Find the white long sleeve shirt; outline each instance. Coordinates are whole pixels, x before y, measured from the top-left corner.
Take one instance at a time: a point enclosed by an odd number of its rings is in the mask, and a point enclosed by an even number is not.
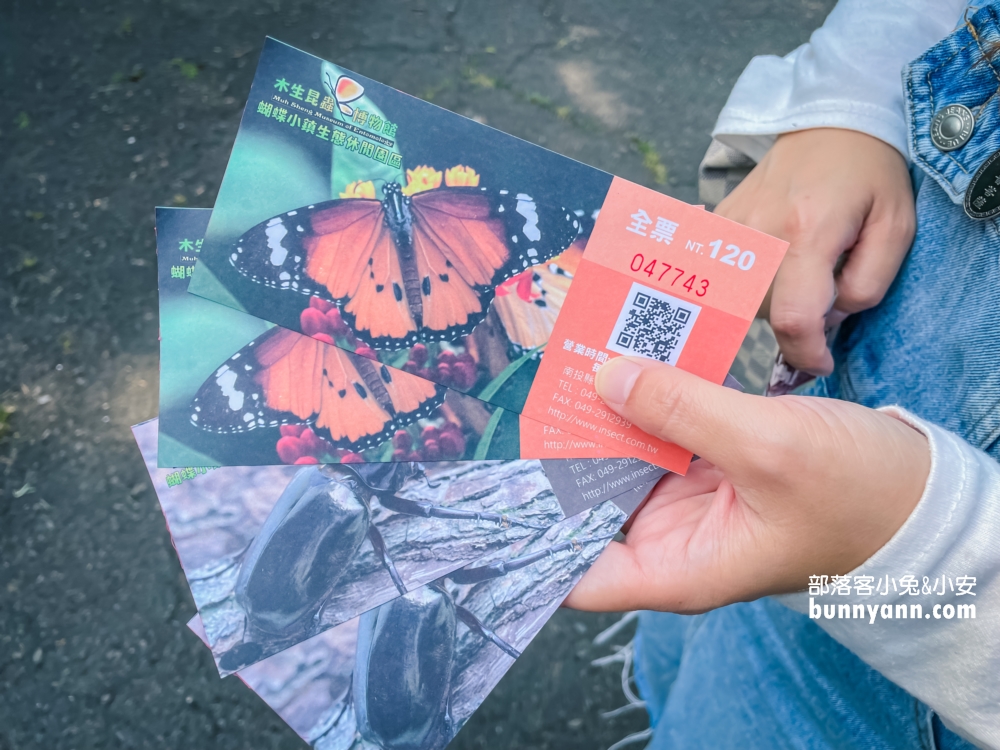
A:
[[[950,729],[978,745],[1000,749],[1000,464],[954,435],[898,410],[893,413],[928,436],[933,462],[924,494],[910,517],[890,541],[850,577],[869,576],[876,581],[914,576],[923,593],[925,584],[951,586],[960,577],[975,577],[974,595],[957,596],[955,588],[939,593],[912,595],[897,590],[885,596],[851,595],[813,597],[812,605],[855,604],[875,607],[877,615],[863,619],[827,619],[821,614],[816,622],[864,661],[934,709]],[[963,18],[969,6],[967,0],[841,0],[808,42],[784,57],[768,56],[754,58],[740,77],[714,129],[713,137],[759,161],[781,133],[817,127],[835,127],[860,131],[889,143],[909,160],[901,71],[903,66],[950,33]],[[905,605],[909,615],[917,602],[922,606],[921,619],[883,619],[881,604]],[[781,597],[786,604],[809,615],[811,598],[807,592]],[[975,618],[947,619],[948,605],[975,604]]]
[[[861,131],[887,142],[909,159],[901,73],[903,66],[949,34],[962,19],[969,0],[840,0],[821,27],[814,32],[809,41],[784,57],[770,55],[753,58],[736,83],[712,133],[715,138],[759,161],[775,140],[777,134],[818,127],[834,127]]]

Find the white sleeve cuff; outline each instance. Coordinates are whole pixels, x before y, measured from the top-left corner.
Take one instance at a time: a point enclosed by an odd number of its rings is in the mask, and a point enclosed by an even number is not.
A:
[[[803,92],[795,83],[797,54],[801,49],[784,58],[770,56],[754,58],[739,79],[713,129],[713,137],[759,162],[779,134],[821,127],[848,129],[865,133],[886,142],[908,158],[908,143],[906,119],[902,104],[902,84],[898,71],[895,77],[899,92],[884,105],[848,97],[851,92],[832,85],[828,89]]]
[[[954,29],[967,5],[967,0],[840,0],[820,28],[813,33],[809,41],[784,57],[769,55],[753,58],[738,80],[713,130],[713,137],[759,162],[778,134],[812,128],[829,127],[860,131],[890,144],[909,160],[903,84],[901,77],[903,67]]]

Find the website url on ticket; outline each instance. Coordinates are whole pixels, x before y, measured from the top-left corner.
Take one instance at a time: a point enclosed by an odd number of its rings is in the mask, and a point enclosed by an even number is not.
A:
[[[564,422],[584,428],[596,433],[600,436],[616,440],[630,446],[636,447],[651,453],[658,453],[658,447],[649,444],[644,441],[628,436],[621,432],[611,430],[606,427],[600,426],[584,420],[573,414],[569,414],[551,406],[547,410],[548,414],[558,420]]]
[[[653,471],[656,467],[647,464],[625,476],[607,480],[605,481],[604,485],[582,493],[583,499],[589,501],[593,500],[599,497],[608,495],[611,491],[620,487],[629,485],[637,479]]]

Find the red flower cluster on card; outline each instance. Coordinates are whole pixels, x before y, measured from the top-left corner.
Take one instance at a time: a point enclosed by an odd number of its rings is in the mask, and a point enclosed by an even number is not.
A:
[[[478,377],[477,363],[474,357],[467,352],[457,355],[449,350],[440,351],[434,361],[430,361],[430,351],[424,344],[418,343],[411,347],[409,360],[403,366],[404,370],[440,384],[464,391],[474,385]]]
[[[379,361],[376,352],[364,344],[359,344],[357,339],[343,320],[339,309],[331,303],[316,297],[310,297],[309,306],[300,313],[300,327],[303,333],[326,344],[336,345],[336,337],[344,337],[350,345],[354,347],[354,353],[374,361]]]
[[[404,370],[445,386],[465,391],[473,386],[478,378],[477,363],[474,357],[468,353],[456,354],[449,350],[441,351],[433,361],[426,345],[419,343],[411,347],[409,360],[404,364]],[[343,319],[338,308],[331,303],[314,296],[309,301],[309,306],[300,313],[300,327],[303,333],[326,344],[336,344],[336,337],[344,337],[348,344],[354,347],[354,353],[378,362],[378,356],[374,350],[358,341]]]
[[[331,303],[316,297],[310,297],[309,306],[300,313],[300,327],[303,333],[327,344],[335,344],[335,337],[343,336],[353,343],[355,340],[353,335],[341,316],[339,309]]]
[[[339,463],[363,463],[364,459],[360,454],[345,450],[335,448],[327,441],[316,435],[312,429],[304,425],[281,425],[280,430],[281,436],[276,445],[276,450],[281,461],[286,464],[302,465],[328,462],[332,459],[339,459]]]
[[[434,461],[461,458],[465,453],[466,441],[460,426],[447,420],[442,427],[425,426],[415,441],[409,431],[398,430],[393,437],[393,461]]]

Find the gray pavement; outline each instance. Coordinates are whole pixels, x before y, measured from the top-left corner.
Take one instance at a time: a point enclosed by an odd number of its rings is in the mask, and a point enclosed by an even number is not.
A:
[[[157,304],[152,207],[157,204],[211,206],[225,166],[260,46],[268,34],[493,126],[687,201],[696,201],[696,169],[713,121],[740,71],[753,54],[785,53],[806,39],[830,9],[830,0],[657,2],[503,2],[252,0],[247,2],[4,0],[0,2],[0,429],[0,748],[301,747],[301,741],[237,680],[218,680],[208,653],[183,625],[195,612],[128,426],[157,413]],[[646,725],[641,710],[607,722],[598,713],[624,703],[615,670],[594,670],[589,661],[610,651],[589,641],[617,617],[562,612],[555,617],[456,739],[455,748],[602,748]],[[766,368],[767,353],[749,348],[741,355],[753,386]]]

